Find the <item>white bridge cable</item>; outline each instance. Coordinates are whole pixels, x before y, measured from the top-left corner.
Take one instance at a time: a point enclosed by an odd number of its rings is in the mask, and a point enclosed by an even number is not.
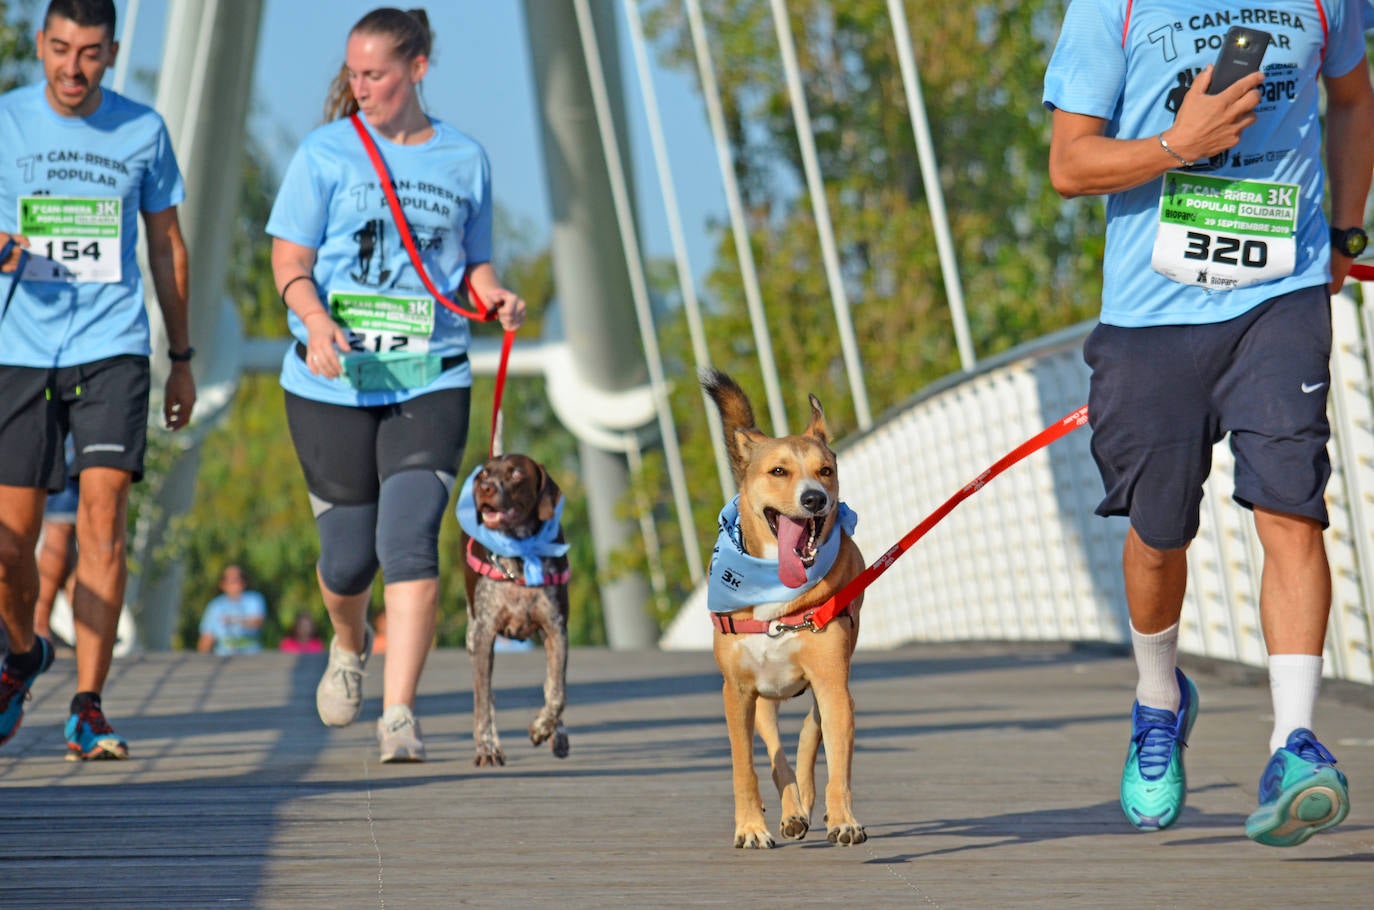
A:
[[[613,199],[642,343],[650,377],[665,454],[665,461],[673,492],[690,580],[694,584],[700,583],[704,575],[699,544],[696,537],[678,442],[667,393],[662,358],[657,342],[644,267],[638,244],[638,238],[625,169],[620,153],[605,75],[602,68],[598,42],[588,0],[573,0],[600,134],[603,143]]]
[[[902,0],[888,0],[888,6],[898,58],[925,190],[935,236],[938,254],[962,367],[966,371],[975,370],[977,363],[975,350],[972,343],[954,248],[951,237],[920,80],[918,67]]]
[[[177,149],[177,159],[184,162],[194,162],[195,141],[200,132],[194,126],[200,100],[205,97],[205,88],[211,53],[215,37],[215,28],[220,0],[207,0],[199,21],[200,31],[197,37],[190,87],[186,96],[188,100],[187,107],[182,113],[181,148]]]
[[[872,419],[848,301],[843,285],[843,279],[823,180],[818,163],[814,134],[801,78],[785,0],[770,0],[774,22],[783,62],[797,136],[817,227],[828,284],[859,427],[863,431],[872,427]]]
[[[133,56],[134,42],[137,26],[140,0],[129,0],[124,15],[124,22],[120,37],[120,49],[124,52],[117,56],[111,87],[117,93],[124,94],[128,75],[128,69]]]
[[[787,434],[787,419],[761,295],[751,243],[732,153],[726,128],[721,100],[699,0],[684,0],[704,99],[722,178],[745,298],[756,348],[774,435],[781,436]]]
[[[659,553],[661,549],[657,526],[653,516],[653,503],[646,501],[642,487],[635,487],[634,491],[641,533],[645,539],[648,552]],[[650,580],[657,608],[664,612],[670,609],[666,578],[661,559],[649,560],[649,570]],[[638,436],[634,433],[626,433],[624,437],[624,448],[631,471],[637,474],[643,470],[642,448]]]
[[[642,23],[637,7],[637,0],[624,0],[624,4],[651,141],[676,264],[676,269],[695,360],[698,367],[710,367],[711,360],[682,226],[682,220],[675,190],[671,165],[663,132],[662,120],[651,72]],[[704,391],[700,392],[707,419],[715,457],[717,472],[725,502],[735,494],[734,485],[725,445],[723,426],[717,409]]]

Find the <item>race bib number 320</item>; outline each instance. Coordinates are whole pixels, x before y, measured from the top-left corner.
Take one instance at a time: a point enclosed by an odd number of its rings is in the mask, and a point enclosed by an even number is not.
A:
[[[1296,258],[1296,230],[1299,212],[1298,185],[1249,180],[1240,180],[1172,171],[1164,174],[1158,226],[1152,257],[1152,268],[1173,281],[1218,290],[1228,290],[1275,280],[1294,273]]]
[[[116,283],[121,280],[122,242],[122,200],[117,198],[86,198],[47,196],[28,196],[19,198],[19,232],[29,238],[30,256],[22,280],[37,281]]]

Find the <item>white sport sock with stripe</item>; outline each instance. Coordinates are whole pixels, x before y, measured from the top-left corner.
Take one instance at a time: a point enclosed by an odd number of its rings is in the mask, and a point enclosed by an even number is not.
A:
[[[1143,706],[1177,712],[1181,699],[1181,695],[1175,669],[1177,660],[1179,624],[1175,624],[1159,633],[1144,634],[1131,627],[1132,647],[1139,675],[1136,694],[1137,701]]]
[[[1322,679],[1323,659],[1322,655],[1288,654],[1271,654],[1268,660],[1268,668],[1274,714],[1274,723],[1269,744],[1271,754],[1286,744],[1289,733],[1298,728],[1312,729],[1314,710]]]

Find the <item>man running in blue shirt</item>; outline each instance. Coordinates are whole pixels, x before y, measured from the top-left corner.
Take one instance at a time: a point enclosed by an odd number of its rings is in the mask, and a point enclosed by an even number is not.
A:
[[[173,363],[165,386],[164,423],[174,431],[188,425],[195,400],[187,317],[188,258],[176,212],[185,192],[164,122],[155,112],[99,85],[118,51],[113,0],[51,0],[36,40],[45,80],[0,96],[0,247],[0,389],[0,618],[9,629],[11,651],[0,665],[0,745],[15,735],[32,681],[52,664],[53,647],[32,628],[38,585],[35,552],[47,492],[63,489],[67,478],[63,439],[71,435],[82,488],[75,530],[80,551],[74,608],[78,689],[65,730],[70,759],[127,758],[127,744],[110,726],[102,711],[101,693],[108,674],[126,585],[125,528],[130,484],[142,479],[150,390],[150,334],[143,285],[135,257],[139,214],[146,232],[149,264]]]
[[[1085,342],[1084,356],[1092,370],[1089,405],[1093,450],[1107,493],[1097,513],[1130,516],[1122,566],[1139,677],[1119,801],[1130,823],[1141,829],[1163,829],[1177,821],[1187,795],[1182,751],[1198,712],[1198,689],[1176,666],[1189,543],[1198,531],[1201,499],[1214,445],[1228,434],[1236,460],[1234,498],[1252,513],[1265,556],[1258,612],[1268,652],[1274,716],[1256,811],[1247,819],[1246,835],[1260,843],[1287,847],[1343,820],[1348,810],[1347,780],[1312,730],[1332,584],[1322,536],[1329,519],[1323,493],[1331,471],[1326,411],[1331,343],[1330,301],[1363,246],[1362,222],[1374,159],[1374,106],[1362,29],[1366,0],[1280,0],[1264,4],[1220,0],[1203,8],[1190,0],[1072,0],[1046,77],[1044,102],[1054,112],[1049,168],[1054,187],[1064,196],[1107,195],[1107,229],[1101,321]],[[1210,93],[1220,47],[1264,49],[1260,68],[1216,94]],[[1322,159],[1319,83],[1326,87],[1326,168]],[[1330,219],[1322,210],[1329,189]]]

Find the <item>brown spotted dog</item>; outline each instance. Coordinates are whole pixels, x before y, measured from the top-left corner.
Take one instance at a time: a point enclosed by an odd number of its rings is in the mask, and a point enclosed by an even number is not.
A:
[[[724,676],[723,695],[732,756],[736,848],[766,848],[775,845],[765,820],[754,763],[755,730],[766,744],[782,806],[779,834],[800,841],[808,831],[816,793],[815,766],[819,748],[824,743],[828,778],[824,794],[828,841],[850,846],[867,840],[864,828],[853,816],[850,785],[854,738],[854,706],[849,687],[850,665],[858,634],[859,598],[820,630],[778,630],[778,623],[820,606],[864,569],[863,557],[851,536],[854,515],[840,501],[836,461],[820,403],[812,394],[810,422],[804,433],[775,439],[758,430],[748,398],[734,380],[718,370],[705,370],[700,383],[719,408],[735,481],[739,489],[736,520],[727,505],[708,584],[708,605],[712,611],[714,657]],[[782,749],[778,726],[779,703],[811,688],[813,700],[799,737],[795,773]],[[752,570],[754,587],[742,590],[739,580]]]
[[[570,753],[569,739],[562,722],[566,698],[568,591],[569,563],[566,555],[531,557],[540,561],[534,579],[522,556],[501,555],[492,550],[510,547],[484,544],[481,540],[506,539],[528,542],[550,532],[562,495],[558,486],[541,464],[523,454],[504,454],[489,459],[472,479],[472,498],[480,528],[465,531],[466,568],[465,577],[468,610],[467,647],[473,663],[475,766],[504,765],[505,757],[499,742],[491,684],[496,636],[525,641],[538,632],[542,636],[547,660],[544,705],[528,729],[533,745],[550,741],[553,754],[562,759]],[[549,542],[564,544],[560,526]]]

